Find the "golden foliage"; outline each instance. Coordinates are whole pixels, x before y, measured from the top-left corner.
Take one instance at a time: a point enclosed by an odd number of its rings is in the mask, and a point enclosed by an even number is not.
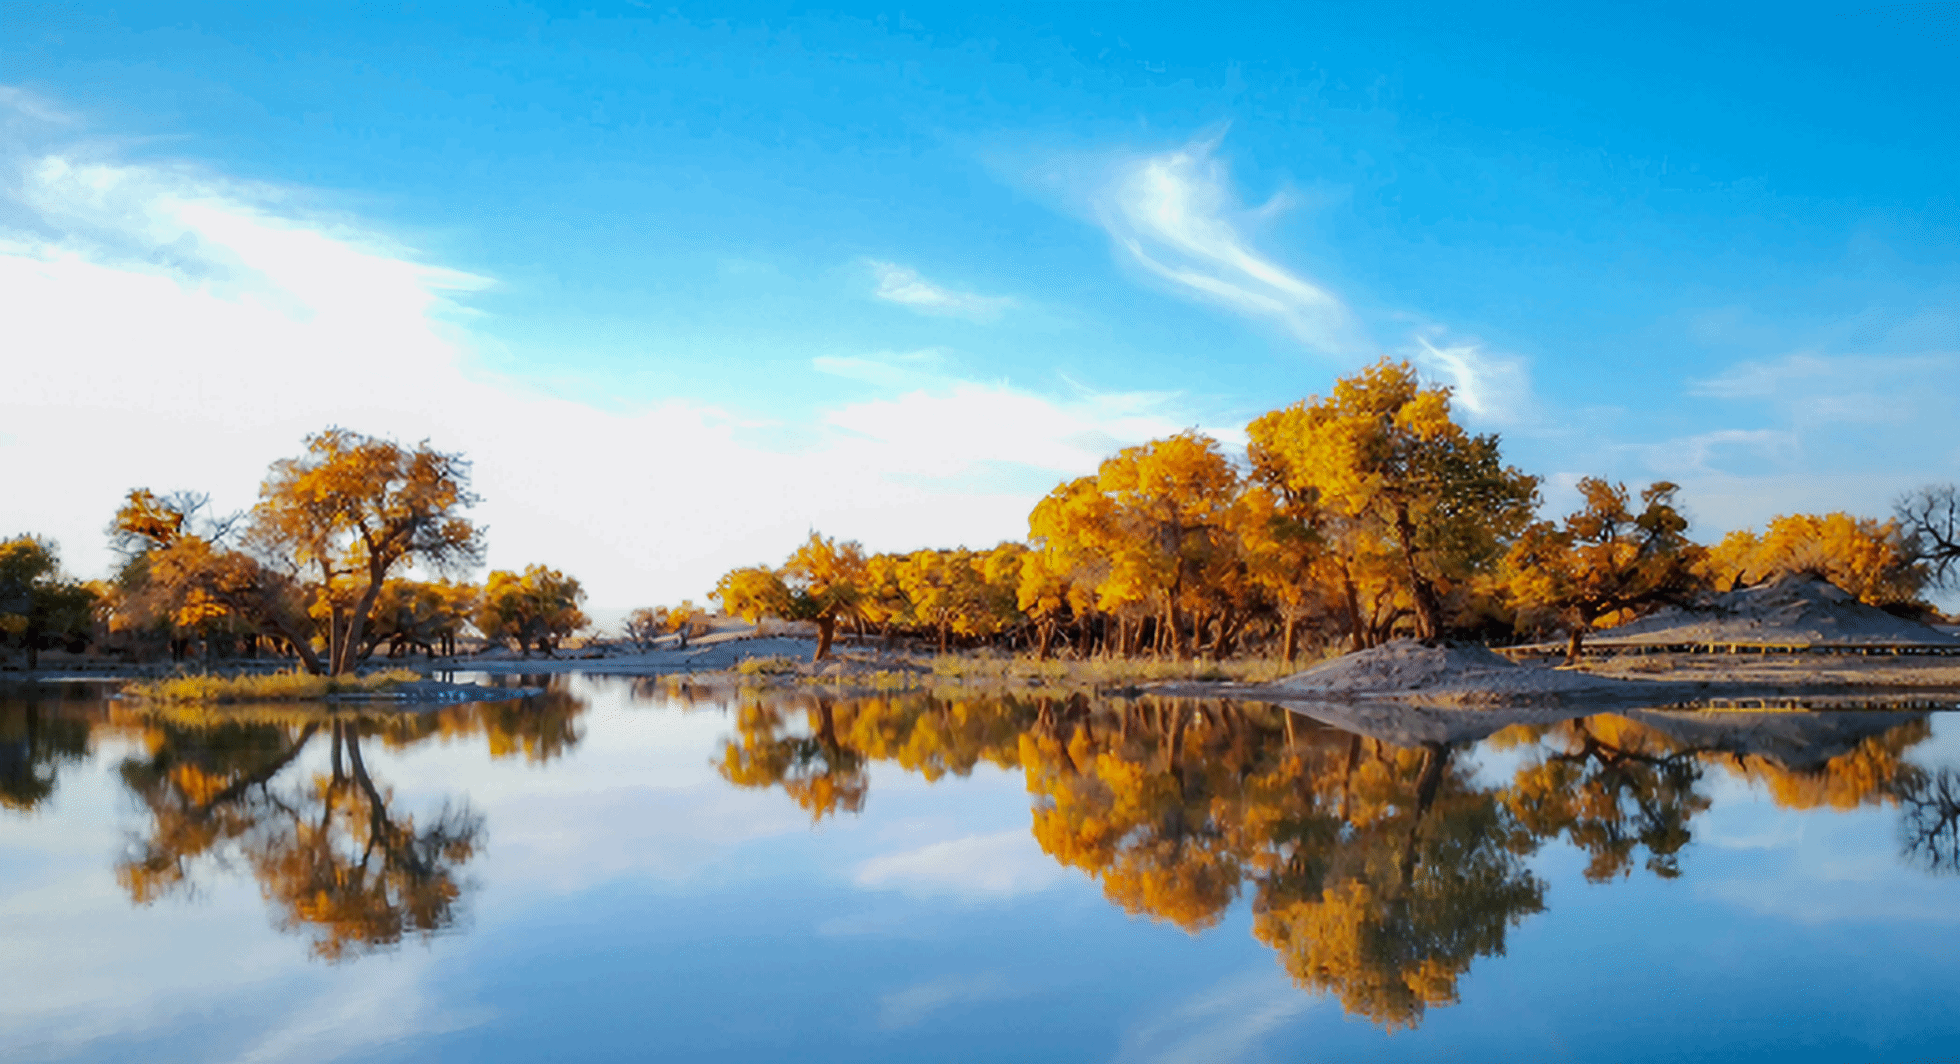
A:
[[[1443,626],[1441,594],[1500,552],[1500,545],[1526,523],[1537,500],[1537,478],[1501,464],[1496,435],[1472,436],[1452,420],[1448,388],[1422,387],[1411,364],[1384,359],[1354,375],[1337,381],[1330,397],[1307,400],[1262,416],[1248,426],[1253,466],[1263,481],[1345,519],[1342,539],[1383,539],[1395,545],[1422,635],[1438,636]]]
[[[562,640],[588,625],[589,620],[580,608],[586,595],[579,581],[555,569],[533,563],[521,573],[497,569],[488,575],[474,619],[477,629],[489,639],[510,641],[527,653],[534,648],[551,654]]]
[[[1862,602],[1878,606],[1913,603],[1927,584],[1928,574],[1896,521],[1859,518],[1840,511],[1822,515],[1798,514],[1774,517],[1761,535],[1749,530],[1733,531],[1709,551],[1701,571],[1721,589],[1762,584],[1788,574],[1816,575],[1857,596]]]
[[[1522,611],[1550,614],[1565,624],[1572,635],[1572,660],[1576,661],[1583,633],[1605,618],[1623,621],[1652,608],[1680,601],[1703,586],[1697,571],[1707,552],[1686,538],[1687,521],[1674,507],[1677,485],[1658,481],[1641,492],[1642,512],[1633,514],[1626,486],[1591,477],[1578,481],[1585,508],[1566,517],[1562,526],[1537,521],[1522,532],[1505,557],[1503,579],[1512,599]]]

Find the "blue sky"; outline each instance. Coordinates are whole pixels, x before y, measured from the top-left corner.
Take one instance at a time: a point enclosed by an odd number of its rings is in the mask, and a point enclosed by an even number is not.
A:
[[[1194,424],[1224,435],[1384,353],[1415,359],[1563,505],[1578,475],[1680,481],[1704,536],[1794,510],[1885,511],[1898,491],[1960,471],[1948,414],[1960,382],[1957,15],[1936,7],[1579,10],[1273,6],[1224,10],[1137,5],[887,9],[418,6],[401,9],[9,4],[0,49],[0,296],[18,390],[0,400],[0,520],[60,537],[72,569],[102,568],[101,525],[127,487],[196,488],[243,507],[266,466],[328,421],[464,450],[475,457],[497,566],[544,560],[581,574],[599,603],[622,606],[701,594],[722,568],[777,558],[812,526],[884,549],[1018,537],[1033,498],[1118,446]]]

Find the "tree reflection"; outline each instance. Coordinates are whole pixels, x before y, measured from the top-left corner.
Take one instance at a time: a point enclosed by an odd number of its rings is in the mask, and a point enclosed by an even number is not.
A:
[[[465,870],[482,845],[483,819],[463,802],[446,802],[424,816],[404,810],[390,786],[370,773],[368,755],[377,743],[396,749],[431,740],[483,735],[492,756],[548,761],[578,743],[581,702],[560,691],[542,698],[516,702],[451,706],[435,712],[346,715],[293,711],[231,713],[214,722],[143,713],[138,724],[148,753],[126,759],[119,770],[124,783],[150,816],[147,829],[134,838],[116,868],[118,881],[137,905],[196,890],[200,869],[235,864],[250,869],[282,930],[308,936],[314,955],[333,962],[388,948],[411,936],[428,937],[455,923],[470,885]],[[323,741],[325,769],[303,774],[296,766]]]
[[[0,807],[19,812],[31,812],[53,795],[60,765],[81,760],[86,754],[89,727],[85,719],[58,712],[50,713],[36,701],[0,701]]]
[[[195,860],[241,856],[278,912],[281,929],[310,934],[315,955],[333,961],[395,944],[408,934],[429,935],[451,923],[462,891],[461,870],[474,854],[483,822],[467,809],[446,806],[426,823],[391,807],[392,792],[369,775],[361,750],[360,720],[307,723],[295,731],[278,724],[232,724],[209,729],[160,728],[150,755],[125,761],[122,778],[152,814],[151,830],[117,865],[118,880],[140,905],[191,887]],[[275,781],[322,732],[330,742],[330,772],[274,786]]]
[[[1903,755],[1931,733],[1923,715],[1784,715],[1768,725],[1753,716],[1602,715],[1506,729],[1490,745],[1525,753],[1507,779],[1481,780],[1461,745],[1401,734],[1392,722],[1374,736],[1318,725],[1276,706],[1150,698],[977,697],[959,701],[918,692],[862,699],[746,691],[717,764],[725,779],[746,787],[781,787],[816,819],[865,806],[869,765],[886,760],[933,779],[987,762],[1022,771],[1031,797],[1033,837],[1048,856],[1093,878],[1114,906],[1197,933],[1218,924],[1235,900],[1250,895],[1254,931],[1301,988],[1336,996],[1348,1011],[1391,1029],[1419,1025],[1428,1008],[1456,1002],[1459,982],[1479,958],[1503,954],[1509,929],[1544,908],[1544,886],[1525,863],[1546,842],[1562,838],[1588,855],[1587,880],[1604,884],[1628,877],[1637,865],[1664,879],[1679,877],[1694,818],[1711,806],[1703,787],[1712,768],[1764,784],[1778,804],[1795,809],[1899,801],[1906,813],[1909,852],[1937,871],[1960,863],[1960,777],[1917,770]]]
[[[1429,1006],[1455,1003],[1457,981],[1478,957],[1503,954],[1507,929],[1543,908],[1543,885],[1523,864],[1536,842],[1492,791],[1476,788],[1454,762],[1455,750],[1440,743],[1414,748],[1377,748],[1354,771],[1339,763],[1339,787],[1331,771],[1319,781],[1320,804],[1335,814],[1315,845],[1294,844],[1279,851],[1285,858],[1260,884],[1253,934],[1274,948],[1297,985],[1337,996],[1346,1009],[1391,1029],[1416,1026]],[[1347,764],[1355,764],[1359,748],[1350,737]]]
[[[475,854],[483,820],[464,806],[454,809],[446,803],[430,821],[418,826],[414,817],[389,810],[392,795],[369,776],[352,723],[336,722],[332,727],[332,775],[310,779],[294,794],[267,793],[272,812],[260,820],[246,854],[267,898],[282,909],[281,929],[311,933],[314,954],[331,961],[398,943],[407,933],[431,934],[451,924],[461,891],[460,870]]]
[[[839,741],[834,704],[821,696],[806,708],[807,728],[796,728],[789,707],[773,701],[746,700],[737,708],[738,739],[727,742],[716,766],[722,777],[739,787],[781,787],[817,821],[837,811],[859,812],[869,787],[863,754]]]
[[[1896,788],[1894,795],[1903,808],[1902,828],[1905,857],[1935,873],[1950,874],[1960,871],[1960,774],[1944,768],[1932,773],[1917,773]]]
[[[1709,807],[1709,799],[1694,790],[1703,773],[1700,749],[1685,747],[1622,716],[1602,715],[1560,722],[1539,736],[1547,753],[1520,769],[1503,799],[1525,829],[1541,839],[1562,835],[1590,856],[1584,877],[1597,884],[1630,875],[1636,849],[1647,850],[1646,869],[1663,879],[1680,876],[1679,851],[1690,841],[1689,820]]]

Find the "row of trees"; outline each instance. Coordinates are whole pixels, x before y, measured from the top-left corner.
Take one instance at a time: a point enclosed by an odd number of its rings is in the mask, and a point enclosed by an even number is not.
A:
[[[815,534],[781,565],[734,569],[714,593],[728,613],[815,621],[822,658],[839,624],[950,641],[1009,643],[1047,655],[1059,642],[1078,654],[1228,655],[1251,638],[1267,638],[1289,659],[1307,639],[1364,649],[1398,635],[1514,638],[1564,630],[1575,655],[1585,632],[1700,593],[1760,583],[1789,572],[1814,572],[1887,609],[1929,612],[1919,593],[1956,572],[1960,516],[1952,488],[1926,489],[1901,503],[1899,516],[1882,522],[1843,514],[1779,516],[1763,534],[1736,532],[1711,548],[1692,542],[1675,485],[1658,481],[1638,493],[1596,477],[1579,481],[1582,509],[1558,521],[1537,520],[1540,479],[1503,463],[1496,435],[1471,435],[1452,418],[1449,388],[1422,386],[1411,365],[1384,360],[1336,383],[1331,392],[1266,414],[1249,424],[1246,460],[1235,462],[1216,440],[1193,430],[1124,450],[1103,462],[1097,473],[1060,484],[1030,514],[1030,540],[979,551],[960,549],[877,554]]]
[[[459,579],[482,561],[483,533],[463,513],[478,500],[469,487],[469,463],[457,455],[332,428],[306,439],[306,454],[274,463],[250,512],[216,519],[203,495],[132,490],[109,526],[110,541],[122,560],[111,580],[87,585],[60,577],[52,545],[30,536],[0,543],[0,633],[30,651],[86,642],[94,630],[122,644],[164,643],[180,659],[191,645],[269,647],[293,655],[312,673],[341,674],[386,646],[393,655],[413,649],[454,653],[457,639],[471,626],[486,639],[547,652],[589,622],[581,610],[585,593],[576,579],[542,565],[490,573],[481,587]]]

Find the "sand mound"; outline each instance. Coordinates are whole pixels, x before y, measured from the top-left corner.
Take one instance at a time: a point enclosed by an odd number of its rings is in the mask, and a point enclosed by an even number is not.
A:
[[[1628,686],[1625,682],[1544,668],[1517,665],[1481,646],[1403,639],[1331,660],[1280,682],[1277,686],[1305,697],[1418,696],[1444,701],[1510,702],[1521,703],[1596,693]]]
[[[1596,633],[1587,641],[1593,646],[1716,643],[1803,645],[1960,645],[1959,638],[1922,623],[1895,616],[1858,601],[1855,596],[1818,577],[1793,574],[1769,585],[1721,594],[1693,607],[1670,607],[1640,620]]]

